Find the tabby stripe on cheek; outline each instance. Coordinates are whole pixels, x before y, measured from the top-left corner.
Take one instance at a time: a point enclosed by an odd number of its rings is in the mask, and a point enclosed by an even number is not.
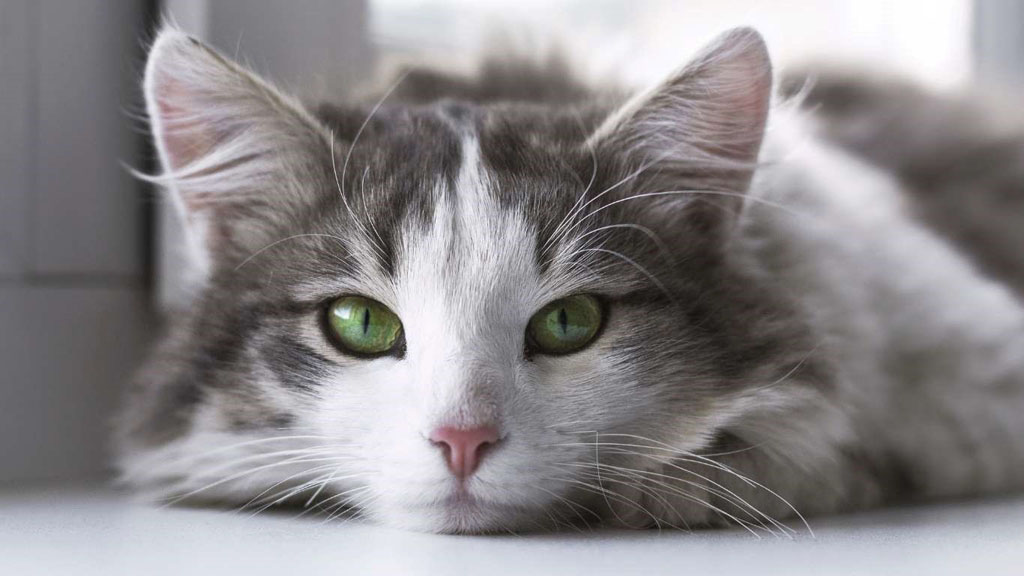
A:
[[[314,390],[323,379],[333,363],[328,359],[308,346],[283,336],[275,336],[267,340],[265,344],[261,346],[259,351],[264,360],[264,364],[269,368],[283,385],[296,388],[307,392]]]

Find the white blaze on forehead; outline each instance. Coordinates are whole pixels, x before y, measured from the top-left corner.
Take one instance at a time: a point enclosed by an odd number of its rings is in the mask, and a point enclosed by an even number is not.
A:
[[[427,229],[408,227],[395,279],[400,313],[405,326],[410,366],[417,391],[425,393],[434,407],[429,418],[459,417],[475,411],[473,398],[492,393],[479,388],[498,385],[513,376],[515,364],[520,356],[525,322],[538,303],[538,273],[534,259],[535,235],[521,214],[500,204],[494,193],[494,181],[481,161],[477,137],[468,134],[462,141],[462,162],[453,189],[440,191],[431,224]]]
[[[456,253],[461,258],[460,265],[466,269],[462,276],[467,281],[462,287],[471,290],[477,289],[476,283],[491,281],[490,290],[503,288],[502,281],[508,281],[521,288],[524,281],[536,278],[537,271],[534,260],[535,236],[522,214],[501,206],[494,195],[493,184],[480,160],[480,148],[476,137],[466,137],[462,143],[463,157],[459,175],[455,185],[454,202],[457,216],[454,225],[458,229]]]

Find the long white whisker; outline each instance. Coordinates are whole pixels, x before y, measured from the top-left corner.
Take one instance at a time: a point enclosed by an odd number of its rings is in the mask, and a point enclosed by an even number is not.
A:
[[[180,495],[167,502],[165,506],[173,505],[203,492],[232,481],[252,475],[265,470],[287,465],[299,463],[309,463],[329,461],[334,461],[336,458],[310,458],[307,456],[301,456],[263,465],[234,474],[205,485],[201,487]]]
[[[248,454],[226,461],[218,461],[210,462],[211,466],[190,471],[189,476],[194,478],[208,476],[230,469],[249,462],[265,460],[271,458],[306,455],[324,455],[334,453],[334,447],[326,446],[315,446],[315,447],[291,449],[269,452],[259,452]],[[195,460],[193,464],[197,466],[207,462]],[[346,456],[338,455],[339,460]]]
[[[311,233],[307,233],[303,234],[296,234],[273,242],[256,251],[236,266],[234,270],[237,271],[264,252],[282,243],[296,239],[308,237],[323,237],[336,240],[344,245],[344,239],[334,235],[329,234]]]
[[[276,506],[318,485],[322,486],[328,482],[337,472],[337,466],[335,465],[317,467],[321,470],[334,468],[332,473],[322,475],[299,486],[286,490],[284,494],[263,505],[256,513],[261,512],[271,507]],[[338,480],[342,480],[359,477],[368,475],[365,473],[353,473],[335,478]],[[327,477],[329,480],[322,480]]]
[[[756,537],[760,536],[752,530],[752,527],[757,527],[769,533],[773,534],[775,533],[761,522],[755,524],[739,518],[732,514],[711,503],[701,499],[678,488],[650,478],[640,478],[640,479],[657,484],[673,493],[677,496],[686,500],[700,505],[730,520],[737,525],[742,527]],[[610,479],[606,477],[605,479],[609,481],[618,483],[633,487],[648,495],[652,495],[652,493],[644,488],[638,480],[632,482]],[[670,527],[681,530],[678,526],[675,526],[666,522]],[[676,509],[669,504],[668,508]],[[596,476],[596,471],[590,473]],[[665,503],[663,497],[658,497]],[[608,465],[602,465],[604,468]]]
[[[635,438],[661,445],[655,446],[608,442],[601,443],[606,447],[657,449],[667,450],[675,454],[670,460],[710,467],[735,477],[752,487],[763,490],[780,501],[792,511],[805,527],[810,535],[814,538],[814,533],[805,518],[790,502],[774,491],[763,485],[741,474],[729,467],[703,456],[689,452],[681,452],[667,444],[648,438],[631,434],[617,433],[602,433],[606,436],[614,436]],[[709,483],[728,494],[733,498],[774,523],[779,524],[777,520],[765,514],[727,487],[711,479],[692,470],[643,452],[628,451],[627,454],[656,459],[660,464],[694,476]],[[555,444],[551,446],[590,446],[589,442]],[[580,431],[579,434],[591,434],[591,431]]]
[[[592,163],[592,172],[591,177],[585,189],[570,209],[556,227],[542,248],[542,253],[550,247],[550,242],[552,238],[557,237],[560,231],[573,216],[574,212],[586,198],[595,181],[598,170],[598,162],[595,148],[592,143],[586,140],[586,132],[578,111],[573,107],[573,113],[581,134],[585,140],[585,144],[590,154]]]
[[[604,253],[615,256],[626,262],[642,273],[643,275],[664,293],[666,297],[674,303],[678,303],[676,298],[660,280],[652,273],[643,266],[634,260],[618,252],[609,249],[601,248],[581,248],[578,252],[593,252]]]
[[[330,151],[332,167],[336,185],[338,188],[341,199],[354,224],[361,233],[369,242],[372,250],[376,253],[379,258],[384,259],[384,253],[383,248],[379,247],[367,231],[365,227],[350,206],[344,190],[344,179],[338,176],[334,146],[335,138],[333,133],[330,142]],[[348,151],[348,156],[346,156],[346,166],[354,146],[354,142]]]
[[[578,214],[584,210],[591,204],[612,191],[634,179],[647,170],[655,162],[651,162],[641,166],[641,167],[610,186],[589,200],[578,207],[572,210],[565,220],[574,220]],[[567,229],[551,235],[542,247],[542,251],[546,250],[551,242],[556,241],[565,236],[578,226],[581,221],[585,218],[578,220]]]
[[[331,473],[336,473],[337,466],[334,463],[312,467],[291,475],[273,484],[254,496],[247,502],[238,509],[243,510],[266,501],[274,499],[283,492],[288,492],[297,488],[292,486],[287,486],[280,490],[273,492],[279,487],[290,482],[295,479],[303,477],[326,470],[331,471],[312,480],[301,483],[298,488],[308,488],[316,485],[319,480],[326,477]],[[258,509],[252,514],[254,515],[264,510],[270,506]],[[274,493],[267,496],[270,492]]]
[[[384,251],[370,235],[358,220],[348,203],[345,187],[347,170],[353,152],[366,128],[386,101],[405,79],[412,70],[408,70],[402,73],[376,103],[358,129],[347,151],[340,178],[336,168],[333,146],[334,139],[332,134],[331,151],[332,165],[336,183],[346,208],[376,251],[380,257],[384,258]]]
[[[660,502],[665,508],[670,509],[681,519],[683,519],[676,508],[662,496],[649,487],[644,485],[642,481],[634,476],[628,476],[615,469],[620,467],[613,467],[606,464],[599,464],[596,466],[591,466],[587,464],[580,464],[579,467],[585,469],[579,473],[596,478],[600,475],[595,471],[599,469],[604,469],[609,472],[614,476],[623,477],[632,481],[623,483],[637,490],[643,494]],[[668,526],[678,530],[680,528],[662,519]],[[683,520],[686,530],[690,531],[689,525]]]
[[[657,481],[653,477],[665,479],[683,483],[696,488],[704,490],[732,504],[756,520],[761,527],[767,531],[772,532],[761,520],[757,520],[758,515],[786,533],[795,531],[791,528],[786,526],[758,509],[741,497],[716,482],[698,474],[693,474],[719,489],[713,488],[691,481],[666,474],[650,471],[631,469],[606,465],[604,466],[624,471],[630,471],[635,474],[641,475],[650,481],[669,488],[664,482]],[[709,503],[704,502],[705,505],[719,513],[725,513]],[[688,472],[688,470],[679,468],[681,471]],[[633,455],[643,455],[636,453],[629,453]],[[680,491],[680,495],[688,494]]]
[[[175,465],[186,460],[193,461],[205,458],[229,451],[256,446],[271,442],[277,442],[301,440],[337,440],[329,436],[309,435],[292,435],[290,436],[277,436],[255,439],[251,439],[219,447],[194,454],[186,454],[169,462],[161,458],[161,464]]]

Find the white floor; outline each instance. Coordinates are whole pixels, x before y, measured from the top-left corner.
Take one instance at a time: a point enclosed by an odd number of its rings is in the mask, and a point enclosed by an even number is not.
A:
[[[549,535],[470,537],[410,533],[357,523],[325,524],[319,519],[279,513],[254,517],[248,514],[194,509],[158,509],[136,504],[105,490],[51,490],[0,492],[0,574],[138,575],[207,573],[256,575],[357,574],[469,574],[481,576],[564,574],[664,574],[809,574],[934,575],[943,574],[1024,575],[1024,498],[885,511],[811,521],[817,538],[756,539],[741,530],[696,533],[618,532],[568,533]]]

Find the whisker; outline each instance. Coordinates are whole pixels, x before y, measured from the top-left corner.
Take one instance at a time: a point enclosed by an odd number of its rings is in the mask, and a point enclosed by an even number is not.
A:
[[[585,144],[590,154],[592,163],[592,172],[590,180],[583,192],[553,231],[547,242],[542,246],[541,253],[545,253],[548,248],[551,238],[556,237],[569,220],[576,209],[586,198],[595,181],[598,170],[598,162],[596,152],[592,142],[586,139],[586,131],[581,118],[579,112],[576,108],[572,108],[573,114],[581,134],[585,140]]]
[[[259,466],[251,469],[246,470],[218,480],[178,496],[166,503],[165,506],[173,505],[213,488],[238,479],[255,474],[262,471],[291,464],[330,461],[335,460],[332,458],[316,458],[312,459],[305,456],[302,456]]]
[[[571,509],[590,530],[592,528],[586,519],[577,509],[577,507],[590,514],[599,522],[602,518],[598,513],[587,507],[575,502],[568,498],[559,495],[550,490],[544,488],[540,486],[534,486],[534,488],[541,490],[565,504]]]
[[[319,435],[306,435],[276,436],[254,439],[249,439],[226,445],[221,446],[208,450],[194,454],[186,454],[182,455],[176,460],[167,461],[165,456],[161,455],[157,458],[152,459],[159,459],[161,463],[173,465],[180,464],[182,461],[202,459],[229,451],[256,446],[271,442],[277,442],[303,440],[329,440],[336,441],[337,438]]]
[[[332,165],[336,182],[344,204],[353,219],[367,238],[380,257],[385,257],[385,250],[378,245],[355,216],[348,202],[345,187],[347,170],[354,150],[366,128],[391,94],[399,87],[412,70],[404,71],[375,104],[357,131],[347,151],[340,178],[336,168],[335,155],[333,150],[334,138],[332,134],[331,150]],[[364,209],[366,203],[364,198]]]
[[[618,252],[612,250],[601,248],[585,248],[578,251],[581,252],[596,252],[609,254],[617,257],[631,265],[639,271],[670,299],[673,303],[678,303],[675,297],[657,277],[643,266],[634,260]]]
[[[251,261],[266,251],[276,246],[285,242],[301,238],[312,237],[322,237],[336,240],[344,245],[344,239],[334,235],[329,234],[311,233],[293,235],[276,241],[269,244],[258,250],[245,259],[238,265],[234,269],[236,272]],[[351,256],[347,256],[343,261],[347,261]]]
[[[631,437],[654,443],[661,446],[653,446],[608,442],[601,443],[606,447],[619,448],[637,448],[666,450],[675,454],[669,462],[641,452],[627,451],[627,454],[655,459],[662,465],[694,476],[718,488],[775,524],[782,525],[778,521],[765,514],[745,500],[740,497],[727,487],[703,475],[674,463],[681,462],[707,466],[732,476],[752,487],[763,490],[789,508],[805,527],[811,537],[815,535],[809,524],[803,516],[791,503],[776,492],[723,464],[706,457],[690,452],[680,451],[664,443],[638,435],[619,433],[601,433],[606,436]],[[591,446],[591,442],[553,444],[553,446]],[[592,431],[580,431],[579,434],[592,434]]]
[[[578,214],[584,210],[591,204],[612,191],[636,178],[657,162],[651,161],[641,166],[636,170],[610,186],[583,204],[571,211],[565,220],[570,220],[575,219]],[[542,252],[547,250],[549,244],[559,240],[564,237],[578,226],[581,221],[587,217],[585,217],[572,224],[570,228],[562,231],[557,234],[553,233],[544,244],[542,248]],[[665,154],[661,159],[668,156]]]
[[[671,252],[668,247],[650,228],[636,224],[630,223],[618,223],[605,225],[588,231],[578,236],[576,240],[581,240],[591,235],[614,229],[631,229],[639,231],[649,238],[657,247],[659,251],[667,261],[671,262]]]
[[[341,199],[354,224],[363,236],[369,240],[370,246],[379,258],[385,259],[385,255],[383,249],[376,244],[350,206],[345,192],[344,181],[343,177],[339,180],[336,163],[336,157],[334,151],[335,137],[332,132],[330,143],[330,150],[332,169],[336,185],[338,188]],[[355,143],[350,145],[346,159],[346,167]],[[357,135],[356,140],[361,133],[362,127]]]
[[[679,514],[677,509],[662,496],[645,485],[634,477],[627,484],[645,495],[656,500],[668,509],[671,509],[681,520],[683,516]],[[613,476],[624,477],[628,479],[632,478],[610,467],[606,464],[591,465],[588,463],[579,466],[585,469],[577,473],[592,477],[598,477],[597,472],[590,472],[587,468],[600,469],[604,469]],[[665,521],[670,527],[681,530],[680,528]],[[683,520],[686,527],[686,531],[690,531],[689,525]]]
[[[189,475],[193,477],[208,476],[237,466],[248,462],[282,457],[304,455],[325,455],[333,452],[333,447],[327,446],[316,446],[316,447],[282,450],[270,452],[259,452],[242,456],[226,461],[219,461],[211,462],[212,466],[191,471]],[[189,460],[195,465],[203,463],[200,459]],[[338,455],[339,459],[345,457]]]
[[[291,475],[273,484],[254,496],[247,502],[238,508],[238,512],[247,509],[251,506],[257,505],[268,500],[272,500],[284,492],[288,492],[296,487],[286,487],[273,493],[266,497],[264,496],[281,486],[295,479],[325,470],[336,472],[337,467],[333,464],[317,466]],[[318,481],[330,474],[325,474],[316,478],[311,481],[300,484],[298,488],[315,486]],[[261,508],[252,514],[255,515],[267,508]]]
[[[363,486],[341,492],[323,501],[322,504],[336,498],[342,498],[342,500],[326,509],[325,511],[331,511],[322,523],[323,525],[336,519],[346,512],[345,507],[351,503],[343,499],[366,490],[370,490],[370,486]],[[376,499],[376,497],[372,500],[366,501],[355,513],[352,519],[361,518],[365,513],[363,510],[366,504]]]
[[[606,505],[623,526],[630,526],[630,524],[620,517],[614,511],[608,498],[616,501],[634,508],[646,514],[658,526],[658,521],[655,515],[638,503],[614,492],[610,492],[604,488],[584,481],[579,479],[569,479],[564,482],[576,486],[583,491],[600,496],[605,499]]]
[[[329,474],[325,474],[294,488],[285,490],[283,495],[277,497],[277,494],[268,498],[273,501],[266,503],[259,509],[254,514],[280,504],[318,485],[322,488],[337,472],[337,465],[329,465],[316,468],[319,470],[334,470]],[[342,476],[333,478],[337,480],[342,480],[359,477],[368,475],[365,473],[353,473]],[[327,477],[329,480],[322,480]]]
[[[724,492],[681,478],[652,471],[624,468],[605,464],[604,466],[642,476],[647,481],[656,483],[694,502],[698,502],[720,514],[727,515],[738,522],[745,522],[717,507],[675,487],[672,487],[664,482],[653,479],[653,477],[679,482],[700,489],[705,490],[731,504],[744,513],[750,516],[762,529],[774,534],[772,530],[767,527],[762,520],[757,520],[758,515],[782,530],[784,534],[795,531],[762,512],[742,498],[723,487]],[[704,478],[708,483],[716,484],[712,480]]]

